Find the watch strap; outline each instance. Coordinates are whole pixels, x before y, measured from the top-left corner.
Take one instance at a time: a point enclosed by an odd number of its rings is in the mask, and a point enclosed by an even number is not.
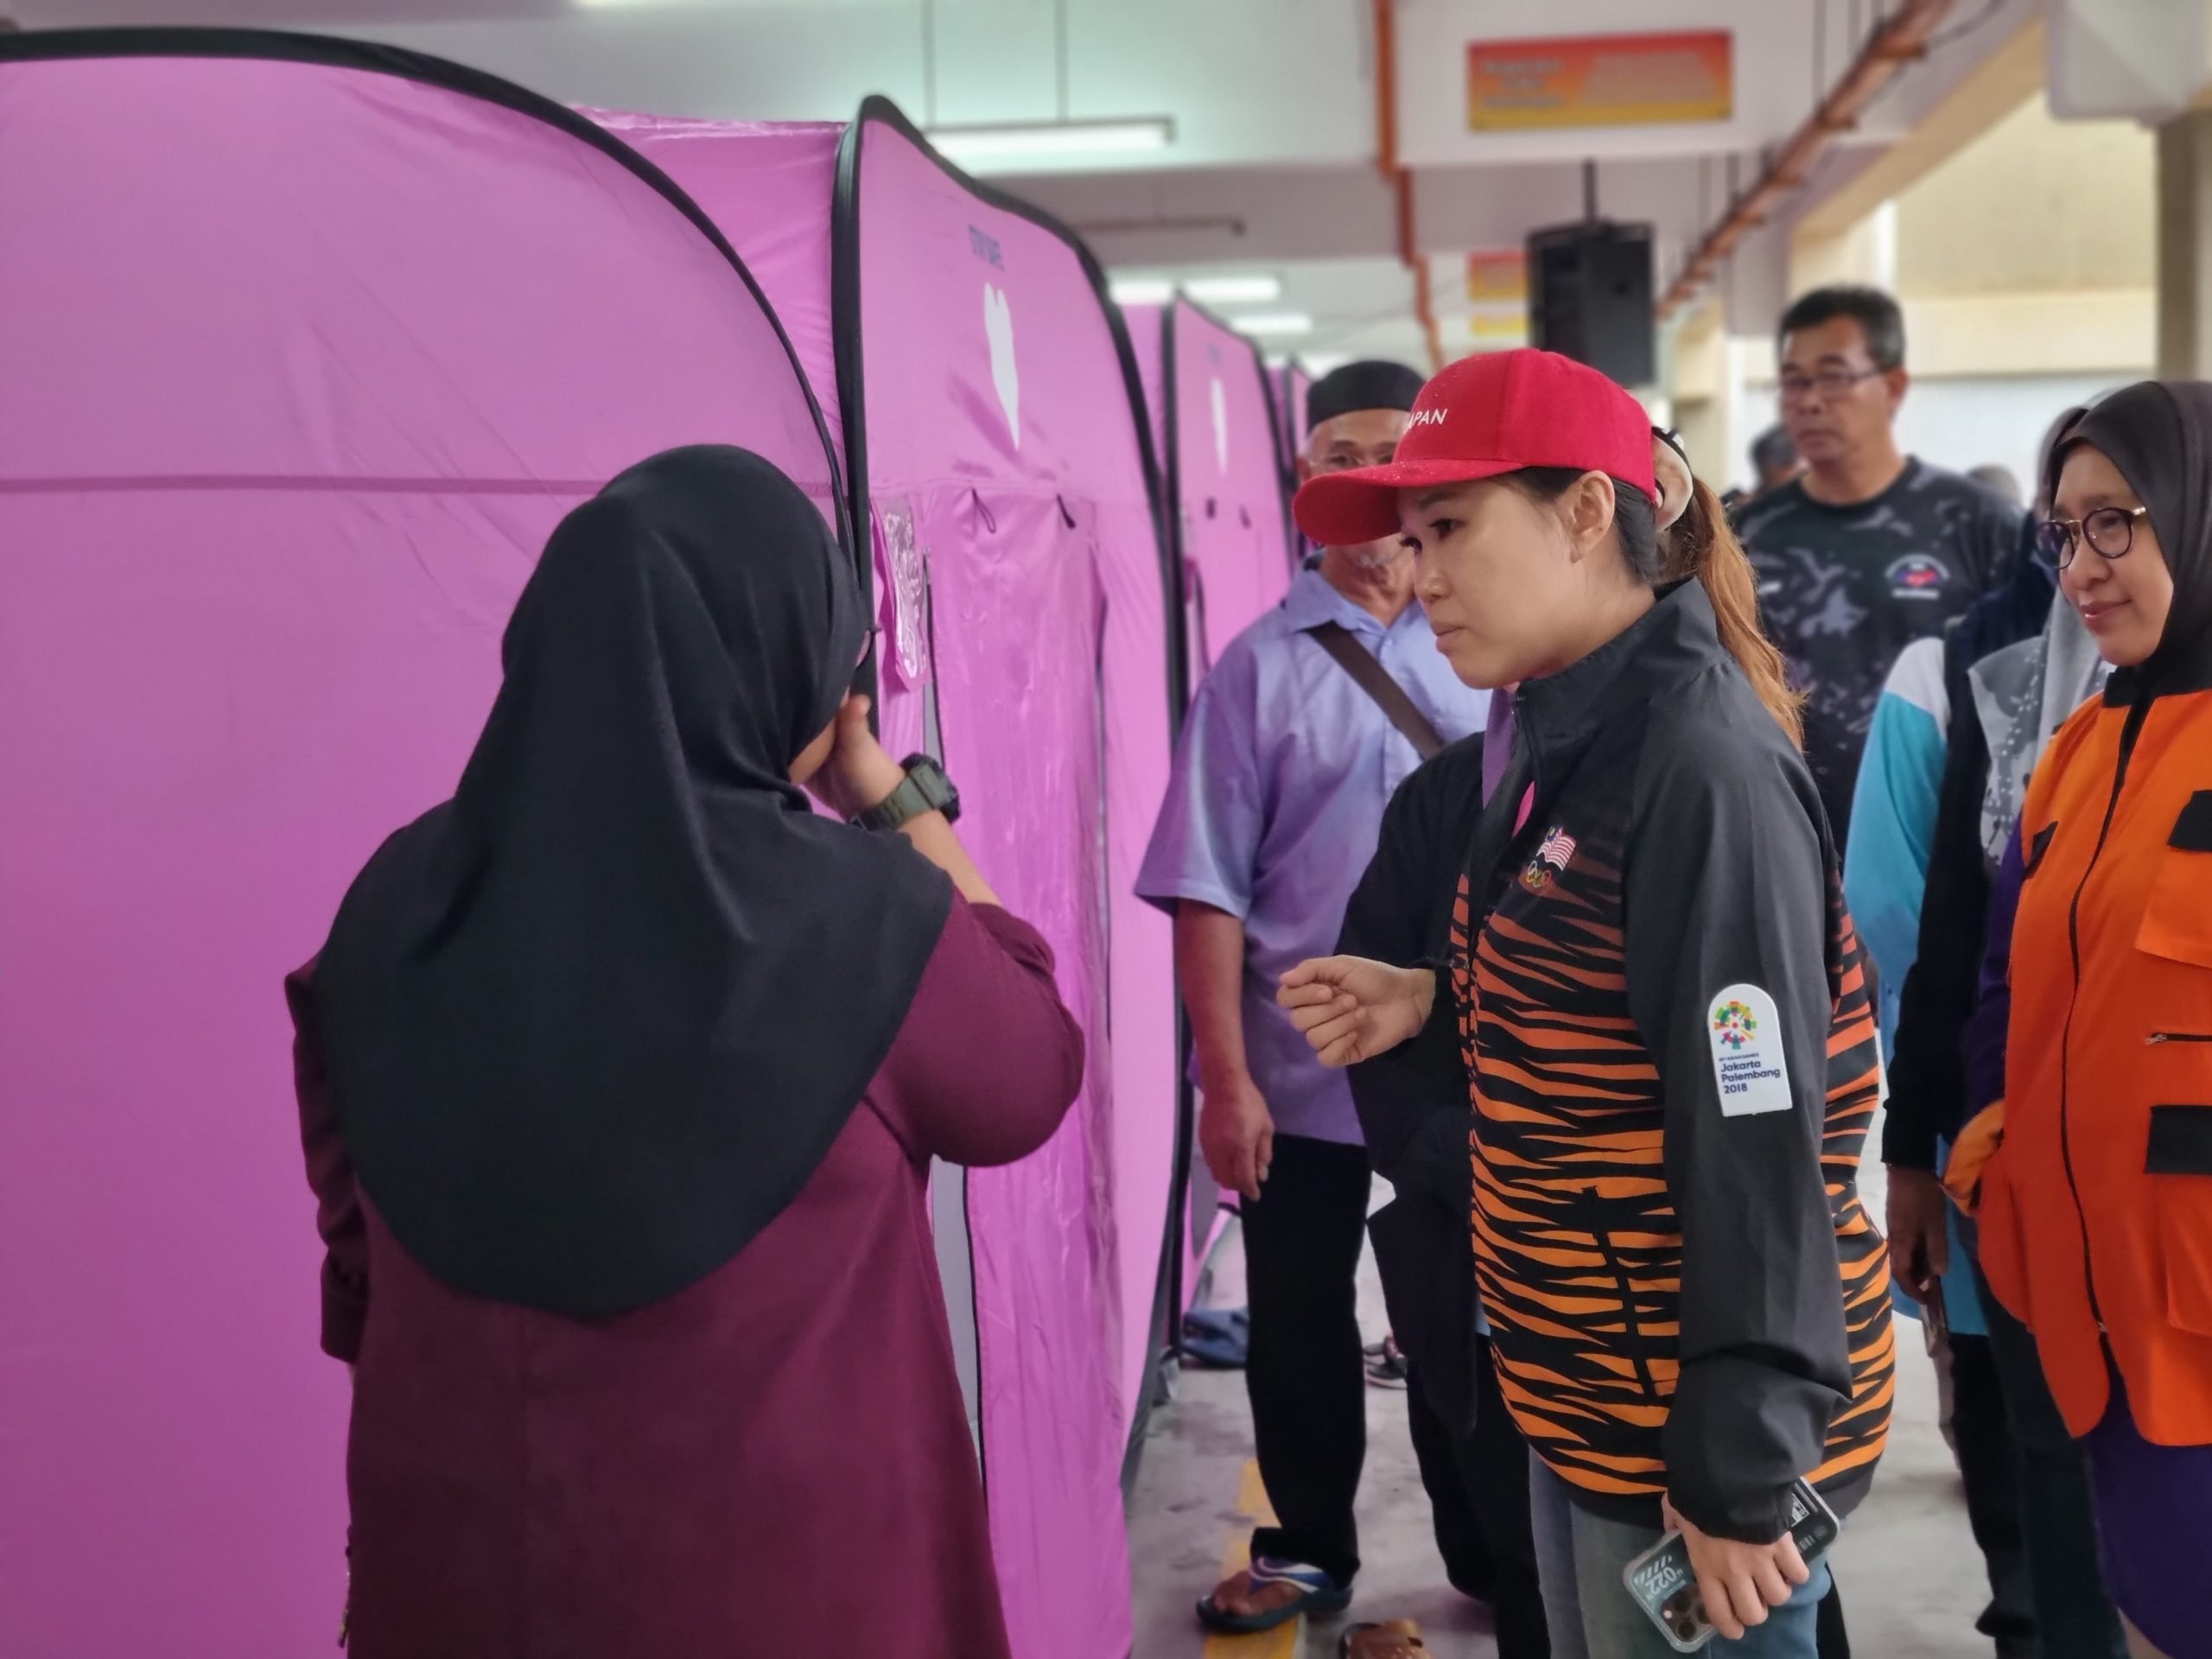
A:
[[[931,811],[945,810],[950,817],[958,798],[939,765],[926,756],[915,755],[902,763],[907,775],[888,798],[853,821],[859,827],[874,831],[894,830]]]

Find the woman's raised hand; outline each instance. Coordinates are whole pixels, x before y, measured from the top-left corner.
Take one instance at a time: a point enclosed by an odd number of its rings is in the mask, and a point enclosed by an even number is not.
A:
[[[1433,970],[1401,969],[1357,957],[1333,957],[1306,961],[1283,976],[1278,999],[1326,1066],[1340,1069],[1386,1053],[1417,1035],[1430,1016],[1436,991]]]
[[[835,747],[825,763],[807,785],[811,791],[836,814],[848,819],[876,807],[889,798],[905,780],[905,771],[881,745],[869,725],[870,700],[855,694],[845,700],[836,717]]]

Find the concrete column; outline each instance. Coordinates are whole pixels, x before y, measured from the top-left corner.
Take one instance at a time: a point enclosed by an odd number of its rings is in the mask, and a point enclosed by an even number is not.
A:
[[[1884,203],[1842,231],[1800,230],[1792,236],[1789,251],[1789,289],[1793,297],[1815,288],[1839,283],[1868,284],[1891,292],[1896,289],[1897,268],[1897,210],[1893,200]]]
[[[2157,365],[2161,378],[2212,378],[2212,110],[2193,108],[2161,124],[2157,130],[2158,268],[2157,272]]]

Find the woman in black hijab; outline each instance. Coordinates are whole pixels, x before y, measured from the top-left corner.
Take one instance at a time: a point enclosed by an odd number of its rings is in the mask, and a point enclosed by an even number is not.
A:
[[[998,906],[940,811],[918,808],[846,688],[868,636],[855,582],[810,501],[767,461],[731,448],[669,452],[624,474],[557,528],[506,632],[504,686],[454,797],[389,840],[353,885],[317,965],[291,982],[304,1135],[325,1243],[324,1348],[357,1367],[351,1451],[353,1649],[365,1659],[721,1656],[823,1650],[826,1619],[855,1651],[930,1656],[1006,1651],[975,1463],[952,1361],[925,1206],[928,1161],[1010,1162],[1048,1138],[1081,1085],[1083,1039],[1054,991],[1048,947]],[[811,813],[802,784],[846,817],[892,802],[900,833],[868,832]]]
[[[2051,512],[2040,534],[2061,585],[2113,671],[2103,690],[2067,720],[2039,759],[1993,897],[1992,940],[2009,939],[2009,971],[1996,1000],[2008,1009],[2001,1098],[1965,1128],[1945,1181],[1979,1208],[1981,1263],[1996,1297],[2031,1332],[2057,1408],[2085,1452],[2107,1588],[2131,1625],[2131,1651],[2202,1659],[2212,1650],[2212,384],[2147,381],[2112,394],[2071,429],[2050,465]]]

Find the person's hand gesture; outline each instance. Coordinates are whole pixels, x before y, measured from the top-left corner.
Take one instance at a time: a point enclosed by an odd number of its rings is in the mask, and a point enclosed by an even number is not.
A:
[[[1725,1639],[1740,1642],[1748,1629],[1765,1623],[1770,1608],[1781,1606],[1811,1577],[1791,1535],[1786,1532],[1773,1544],[1758,1545],[1708,1535],[1682,1517],[1669,1500],[1662,1497],[1665,1524],[1682,1533],[1707,1618]]]
[[[1940,1179],[1931,1171],[1892,1165],[1888,1171],[1887,1224],[1891,1273],[1924,1306],[1942,1294],[1940,1280],[1948,1268],[1948,1198]]]
[[[869,725],[870,700],[855,694],[847,698],[837,714],[836,743],[832,753],[808,784],[809,789],[834,813],[849,820],[882,804],[905,782],[905,771],[883,747]]]
[[[1283,976],[1278,1000],[1327,1067],[1344,1068],[1387,1052],[1417,1035],[1431,1015],[1436,981],[1432,970],[1401,969],[1359,957],[1336,957],[1308,960]]]
[[[1274,1128],[1272,1116],[1255,1082],[1247,1075],[1240,1078],[1202,1084],[1202,1104],[1198,1126],[1199,1146],[1208,1167],[1220,1186],[1256,1201],[1271,1165]]]

